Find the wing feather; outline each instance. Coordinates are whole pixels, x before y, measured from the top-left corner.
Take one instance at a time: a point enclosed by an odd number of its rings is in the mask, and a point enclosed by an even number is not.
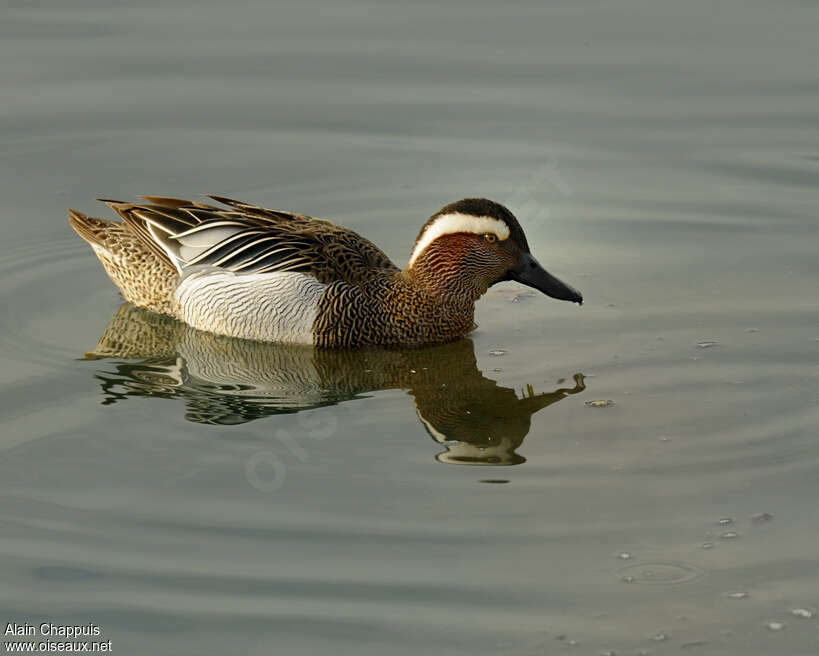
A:
[[[173,198],[154,196],[143,196],[150,204],[103,200],[120,215],[130,228],[157,256],[181,273],[186,267],[207,265],[238,273],[263,273],[277,271],[297,271],[310,273],[323,282],[342,280],[356,282],[374,270],[398,270],[385,254],[373,244],[353,231],[306,215],[269,209],[221,196],[209,197],[228,207],[224,208]]]

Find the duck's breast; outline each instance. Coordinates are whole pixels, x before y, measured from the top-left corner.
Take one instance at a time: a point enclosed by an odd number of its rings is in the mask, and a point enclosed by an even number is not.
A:
[[[193,327],[201,330],[240,338],[271,342],[313,344],[313,325],[317,314],[319,300],[326,286],[309,274],[294,272],[280,272],[257,274],[238,274],[216,269],[207,269],[189,273],[182,278],[175,292],[179,318]]]

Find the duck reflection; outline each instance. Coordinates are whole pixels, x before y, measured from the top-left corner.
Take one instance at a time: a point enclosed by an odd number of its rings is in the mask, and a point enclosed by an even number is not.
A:
[[[477,465],[515,465],[526,461],[516,451],[528,433],[532,414],[585,388],[583,374],[575,374],[572,387],[563,387],[547,393],[535,393],[530,385],[519,394],[483,376],[477,366],[473,344],[469,339],[418,350],[321,350],[310,347],[259,343],[200,332],[170,318],[124,304],[115,313],[95,349],[84,356],[87,360],[114,359],[110,369],[97,372],[106,406],[135,397],[179,399],[186,403],[186,420],[203,424],[235,425],[277,414],[298,412],[354,399],[374,390],[404,389],[413,397],[419,420],[432,438],[446,448],[435,457],[443,463]]]

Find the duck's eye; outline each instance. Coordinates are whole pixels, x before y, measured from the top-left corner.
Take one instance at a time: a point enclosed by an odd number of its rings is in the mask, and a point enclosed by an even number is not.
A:
[[[492,243],[496,241],[497,237],[495,234],[490,233],[486,233],[485,235],[484,233],[484,238],[487,242]]]

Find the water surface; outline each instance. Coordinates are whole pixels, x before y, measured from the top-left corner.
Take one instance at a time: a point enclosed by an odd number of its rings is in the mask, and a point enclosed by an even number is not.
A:
[[[216,2],[132,3],[91,0],[18,1],[0,7],[0,188],[5,244],[0,258],[2,425],[0,436],[0,619],[97,624],[119,654],[508,654],[597,653],[814,654],[819,650],[819,622],[791,611],[819,607],[817,476],[819,469],[819,311],[817,241],[819,150],[818,9],[801,2],[447,3]],[[86,245],[69,231],[64,208],[109,215],[93,196],[131,198],[142,193],[195,197],[210,192],[333,219],[366,235],[403,265],[424,218],[449,201],[479,194],[505,203],[516,213],[540,262],[585,293],[582,309],[499,284],[478,304],[478,331],[462,342],[427,351],[331,354],[212,338],[124,306]]]

